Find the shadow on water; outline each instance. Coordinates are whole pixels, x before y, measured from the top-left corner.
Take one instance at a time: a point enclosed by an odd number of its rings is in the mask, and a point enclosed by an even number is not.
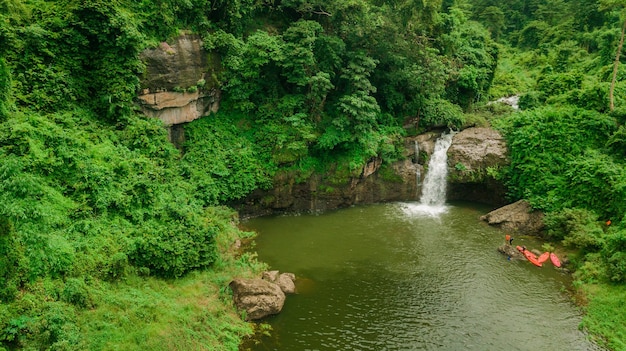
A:
[[[538,269],[525,261],[509,261],[495,250],[504,242],[504,233],[477,219],[487,210],[474,205],[460,204],[430,207],[415,203],[396,203],[351,208],[318,215],[285,216],[251,219],[244,224],[259,233],[255,248],[261,260],[268,263],[271,268],[296,273],[298,294],[289,296],[281,313],[266,320],[273,328],[271,336],[248,341],[240,350],[536,350],[541,348],[555,350],[598,350],[578,328],[581,316],[567,292],[570,282],[568,277],[550,265]],[[530,238],[515,238],[518,242],[530,248],[539,248],[541,244]]]

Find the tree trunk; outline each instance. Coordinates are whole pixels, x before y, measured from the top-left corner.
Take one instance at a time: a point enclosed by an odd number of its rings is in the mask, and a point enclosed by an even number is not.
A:
[[[626,20],[624,20],[624,24],[622,30],[620,40],[618,46],[616,57],[614,64],[612,80],[609,93],[610,105],[610,111],[614,111],[614,90],[616,82],[617,75],[620,56],[622,50],[626,28]]]

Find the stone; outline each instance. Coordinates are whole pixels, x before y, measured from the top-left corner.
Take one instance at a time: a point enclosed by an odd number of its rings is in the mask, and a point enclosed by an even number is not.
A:
[[[262,279],[270,282],[275,283],[277,282],[279,276],[279,272],[278,270],[275,270],[271,271],[266,271],[262,273]]]
[[[285,294],[292,294],[296,293],[295,280],[295,275],[291,273],[282,273],[278,278],[277,282],[276,283],[281,289]]]
[[[236,278],[229,285],[233,293],[233,300],[237,309],[246,312],[245,317],[247,321],[261,319],[270,315],[278,314],[282,310],[285,300],[285,295],[278,285],[259,278],[250,279]]]
[[[266,271],[262,273],[262,279],[267,281],[278,285],[285,294],[293,294],[296,292],[295,283],[296,279],[294,273],[284,273],[280,274],[278,270],[274,270],[272,271]]]
[[[489,167],[496,167],[507,163],[508,151],[505,140],[498,131],[490,128],[468,128],[454,135],[453,141],[448,151],[448,162],[451,167],[455,169],[456,178],[460,180],[476,178],[472,173],[479,172],[484,172]],[[463,165],[457,169],[457,164]]]
[[[361,176],[363,178],[365,178],[375,173],[379,169],[382,164],[382,159],[377,157],[375,157],[370,160],[364,167]]]
[[[199,36],[184,34],[176,38],[170,43],[162,42],[157,48],[145,50],[140,56],[146,67],[146,71],[140,82],[142,89],[138,99],[142,111],[146,116],[160,119],[167,126],[177,125],[189,122],[215,112],[219,109],[220,92],[215,83],[213,63],[209,62],[209,57],[213,57],[204,51],[202,42]]]
[[[526,200],[520,200],[516,202],[502,207],[490,212],[485,215],[480,217],[480,219],[485,221],[490,225],[497,226],[506,232],[513,233],[513,232],[532,235],[539,235],[544,228],[543,217],[543,213],[539,211],[534,211]]]
[[[516,249],[516,247],[512,245],[506,244],[501,245],[503,246],[498,247],[498,251],[500,252],[511,259],[526,259],[524,255]]]
[[[490,169],[497,170],[509,164],[508,151],[505,140],[496,130],[489,128],[468,128],[456,134],[448,151],[448,200],[461,200],[485,203],[498,206],[505,205],[506,187],[489,173]]]

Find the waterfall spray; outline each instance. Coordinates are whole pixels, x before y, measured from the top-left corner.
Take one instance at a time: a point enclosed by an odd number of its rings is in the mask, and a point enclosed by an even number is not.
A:
[[[436,142],[434,151],[429,161],[428,166],[422,189],[421,204],[431,206],[444,206],[446,199],[447,167],[447,151],[451,144],[454,133],[450,131],[450,133],[442,135]]]

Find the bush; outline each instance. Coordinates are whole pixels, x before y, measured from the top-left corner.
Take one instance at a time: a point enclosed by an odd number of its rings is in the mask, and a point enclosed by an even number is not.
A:
[[[612,201],[623,192],[622,185],[621,166],[609,157],[602,154],[606,141],[615,130],[616,126],[613,119],[597,112],[573,108],[545,107],[515,114],[493,121],[494,126],[503,131],[510,151],[510,164],[504,172],[506,184],[513,199],[527,198],[534,208],[551,211],[567,208],[586,208],[603,212],[598,214],[618,213],[623,208],[622,201]],[[609,212],[602,208],[610,202]],[[603,202],[602,206],[598,208],[597,202]],[[600,176],[596,180],[597,172]]]
[[[564,245],[569,247],[582,249],[584,251],[597,251],[603,246],[603,232],[597,220],[598,216],[592,211],[584,209],[574,208],[568,208],[560,211],[551,212],[546,214],[544,220],[546,227],[546,234],[549,239],[554,240],[561,240]]]
[[[521,95],[519,101],[519,106],[521,110],[527,110],[542,106],[545,101],[546,97],[544,93],[539,91],[530,91]]]
[[[610,231],[605,240],[605,245],[602,253],[607,265],[607,272],[610,280],[617,283],[622,283],[626,282],[626,229],[621,228],[619,229]]]
[[[181,163],[185,173],[191,183],[195,185],[195,194],[206,205],[214,205],[237,199],[241,199],[255,189],[265,187],[271,184],[270,174],[272,165],[265,162],[256,145],[250,140],[242,136],[242,131],[237,129],[232,122],[223,117],[199,119],[189,124],[186,130],[187,141],[184,146],[186,151]]]
[[[41,346],[48,346],[43,349],[63,351],[76,351],[84,349],[84,340],[81,340],[80,330],[76,323],[76,312],[71,306],[61,302],[46,302],[41,315],[33,325],[32,330],[36,336],[35,338]]]
[[[134,249],[129,257],[134,264],[139,267],[148,267],[152,273],[164,277],[179,277],[194,269],[205,268],[212,264],[217,256],[215,240],[218,228],[193,212],[180,212],[174,213],[175,217],[166,218],[162,223],[155,220],[145,223],[142,227],[137,229]],[[166,224],[173,221],[173,225]]]
[[[87,286],[83,278],[70,278],[65,281],[65,286],[60,296],[61,301],[69,303],[82,308],[85,308],[91,305],[90,297]]]
[[[435,99],[433,100],[428,100],[425,105],[422,112],[423,116],[420,121],[421,126],[438,127],[443,126],[458,129],[465,125],[465,117],[461,108],[461,107],[443,99]]]
[[[0,217],[0,302],[11,301],[15,296],[17,292],[17,287],[20,277],[20,261],[23,256],[23,247],[17,242],[15,233],[12,225],[7,219]]]
[[[129,260],[127,255],[123,252],[117,252],[111,256],[109,261],[106,266],[105,272],[106,278],[113,281],[121,278],[126,276],[129,265]]]

